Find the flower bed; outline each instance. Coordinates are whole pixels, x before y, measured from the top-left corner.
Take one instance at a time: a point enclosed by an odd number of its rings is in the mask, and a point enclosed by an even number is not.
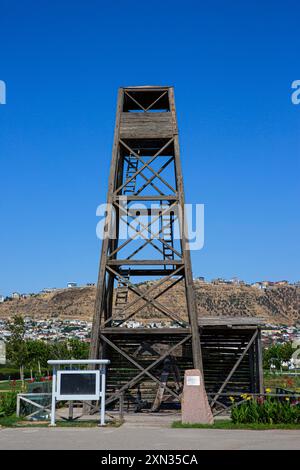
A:
[[[234,405],[231,410],[231,418],[233,423],[244,424],[256,423],[271,424],[300,424],[300,402],[298,398],[288,397],[273,397],[269,396],[265,397],[253,397],[250,395],[244,394],[240,396],[244,402],[235,404]],[[231,397],[231,401],[234,402],[235,398]]]

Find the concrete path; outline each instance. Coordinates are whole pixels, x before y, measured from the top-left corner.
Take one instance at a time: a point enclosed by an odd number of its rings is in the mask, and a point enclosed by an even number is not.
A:
[[[272,450],[283,449],[300,449],[300,430],[280,430],[262,431],[240,430],[170,429],[166,425],[154,422],[147,424],[146,418],[143,422],[128,422],[119,428],[50,428],[0,428],[0,449],[61,449],[114,450],[118,449],[125,450],[141,449],[166,450],[170,449],[187,450],[206,449],[210,450],[221,449],[229,450],[250,449],[268,449]]]

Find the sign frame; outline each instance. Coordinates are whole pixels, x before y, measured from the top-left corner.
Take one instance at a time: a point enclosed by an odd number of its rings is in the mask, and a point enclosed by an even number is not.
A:
[[[100,414],[100,421],[99,426],[105,426],[105,403],[106,381],[106,367],[110,364],[110,360],[104,359],[91,359],[79,360],[75,359],[67,360],[60,359],[58,360],[48,360],[47,363],[52,366],[53,370],[52,379],[51,415],[50,426],[56,426],[56,401],[67,401],[72,402],[78,400],[85,402],[95,400],[99,402]],[[87,394],[83,395],[80,399],[75,395],[64,395],[58,394],[58,376],[65,372],[74,373],[91,373],[95,372],[99,373],[99,381],[96,387],[96,396],[93,394],[91,400]],[[83,370],[78,368],[83,365],[90,366],[97,366],[100,368]],[[65,366],[69,366],[73,369],[61,369]],[[97,375],[96,377],[96,384],[97,382]],[[61,398],[61,396],[65,397]]]
[[[57,370],[57,386],[56,399],[59,400],[98,400],[100,395],[100,370],[73,370]],[[96,378],[95,383],[95,394],[63,394],[61,391],[61,385],[62,385],[61,381],[62,375],[73,375],[76,374],[95,375]]]

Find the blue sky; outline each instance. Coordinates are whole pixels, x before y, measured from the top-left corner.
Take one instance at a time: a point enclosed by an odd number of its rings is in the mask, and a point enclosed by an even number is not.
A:
[[[266,1],[220,1],[202,2],[190,1],[108,2],[91,0],[29,1],[1,0],[0,59],[0,78],[7,84],[7,104],[0,107],[0,293],[36,291],[44,287],[61,286],[72,280],[82,283],[96,281],[101,243],[96,237],[96,206],[105,200],[114,126],[116,95],[118,86],[153,84],[174,85],[180,130],[181,153],[187,203],[205,203],[205,247],[192,255],[194,275],[203,275],[208,278],[237,276],[248,281],[264,279],[299,280],[299,188],[300,106],[291,104],[291,82],[300,78],[299,54],[300,46],[299,21],[300,7],[297,1],[274,2]]]

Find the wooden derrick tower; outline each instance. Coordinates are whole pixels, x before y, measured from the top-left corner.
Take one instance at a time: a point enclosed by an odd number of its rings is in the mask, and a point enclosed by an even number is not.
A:
[[[103,239],[92,333],[90,354],[91,358],[105,357],[112,360],[108,378],[109,403],[113,403],[123,391],[136,409],[149,408],[156,410],[167,403],[174,403],[180,399],[184,369],[193,367],[202,370],[202,362],[196,304],[194,294],[190,255],[183,229],[186,223],[184,219],[184,195],[178,138],[177,122],[173,87],[148,86],[120,88],[118,94],[116,121],[107,199],[108,207],[105,230],[107,236]],[[185,292],[186,306],[177,304],[172,290],[177,283]],[[121,227],[130,230],[128,236],[121,238]]]

